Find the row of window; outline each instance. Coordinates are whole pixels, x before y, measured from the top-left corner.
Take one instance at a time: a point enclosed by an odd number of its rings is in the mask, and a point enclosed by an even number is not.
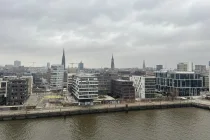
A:
[[[99,96],[97,95],[91,95],[87,96],[79,96],[79,98],[97,98]]]
[[[21,99],[25,99],[25,96],[19,96],[21,97],[13,96],[9,99],[14,100]]]
[[[195,73],[189,74],[171,74],[167,73],[169,74],[165,73],[156,73],[156,77],[159,78],[165,78],[180,79],[199,79],[200,78],[200,74],[193,74]]]

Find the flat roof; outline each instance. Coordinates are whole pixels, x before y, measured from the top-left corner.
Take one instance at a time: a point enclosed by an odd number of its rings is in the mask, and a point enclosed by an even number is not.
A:
[[[134,75],[131,77],[138,77],[151,78],[157,78],[154,76],[145,75],[143,76],[138,76]]]
[[[155,73],[168,73],[166,72],[171,73],[184,74],[195,74],[195,72],[193,71],[176,71],[172,70],[174,71],[170,70],[162,70],[158,71],[155,71]]]
[[[115,81],[119,81],[126,82],[131,82],[133,81],[127,80],[119,79],[115,79]]]
[[[80,74],[76,74],[76,76],[81,77],[97,77],[93,74],[89,73],[78,73]]]
[[[174,71],[170,73],[177,73],[180,74],[178,73],[183,74],[194,74],[196,72],[188,71]]]

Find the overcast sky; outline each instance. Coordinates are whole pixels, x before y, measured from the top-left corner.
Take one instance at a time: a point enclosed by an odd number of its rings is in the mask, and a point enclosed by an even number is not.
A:
[[[114,54],[115,62],[116,67],[142,67],[143,60],[146,59],[146,66],[154,67],[157,63],[165,65],[169,68],[175,68],[178,62],[192,61],[195,64],[207,64],[210,59],[210,0],[0,0],[0,65],[13,64],[13,60],[20,60],[25,66],[32,65],[28,62],[36,62],[35,66],[46,65],[47,61],[53,64],[61,64],[62,49],[64,48],[66,52],[66,59],[67,63],[83,61],[86,67],[110,67],[111,63],[111,55]]]

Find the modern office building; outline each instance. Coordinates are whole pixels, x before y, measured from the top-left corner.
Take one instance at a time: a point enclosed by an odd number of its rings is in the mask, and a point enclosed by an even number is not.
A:
[[[156,65],[156,71],[161,71],[159,70],[163,69],[163,65]]]
[[[95,75],[91,74],[80,73],[80,74],[75,75],[73,81],[72,88],[72,92],[75,98],[79,103],[79,105],[93,105],[93,101],[98,98],[98,79]]]
[[[99,84],[98,85],[98,94],[101,95],[110,95],[111,93],[111,80],[114,79],[118,79],[118,75],[116,73],[106,72],[101,72],[96,74],[95,74],[98,79]]]
[[[135,90],[133,86],[133,82],[128,80],[117,79],[113,79],[115,80],[112,80],[111,85],[111,96],[118,99],[127,100],[135,100]]]
[[[14,60],[14,67],[20,67],[21,65],[21,61],[16,60],[15,62]]]
[[[205,73],[207,71],[206,66],[207,65],[195,65],[195,72],[201,73]]]
[[[63,90],[64,73],[64,65],[51,65],[50,76],[50,86],[51,90]]]
[[[159,92],[165,95],[180,96],[195,96],[200,95],[200,91],[202,90],[203,86],[203,80],[200,74],[196,74],[195,72],[171,71],[166,70],[156,71],[156,88],[157,92]]]
[[[78,70],[80,71],[84,69],[84,63],[81,61],[78,65]]]
[[[177,71],[185,71],[192,72],[193,70],[193,63],[191,62],[181,62],[183,63],[178,63],[177,66]]]
[[[156,77],[154,76],[134,76],[130,77],[130,80],[133,81],[133,85],[135,89],[135,97],[138,98],[142,99],[147,98],[155,98],[156,92]]]
[[[20,105],[24,104],[24,103],[29,96],[30,95],[28,89],[28,79],[8,79],[7,86],[6,104],[7,105]]]

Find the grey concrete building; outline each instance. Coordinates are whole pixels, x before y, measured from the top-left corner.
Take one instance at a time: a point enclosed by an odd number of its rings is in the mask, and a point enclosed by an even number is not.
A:
[[[29,89],[28,86],[28,79],[9,79],[7,85],[7,92],[6,101],[6,105],[20,105],[24,104],[24,103],[29,96],[30,95],[28,89]]]
[[[203,73],[207,72],[206,65],[195,65],[195,72],[202,73]]]

